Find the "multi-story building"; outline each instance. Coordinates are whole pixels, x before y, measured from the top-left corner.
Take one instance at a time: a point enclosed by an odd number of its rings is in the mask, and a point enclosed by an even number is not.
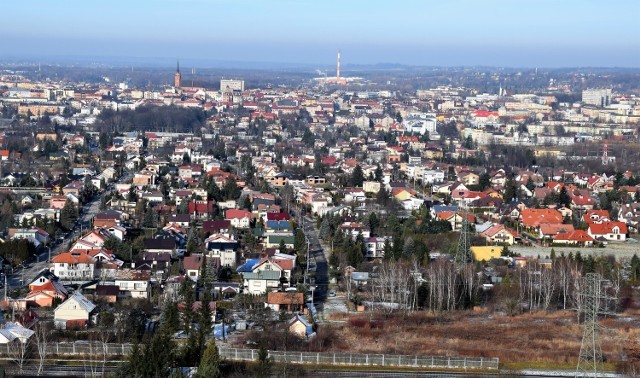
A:
[[[608,88],[601,88],[599,89],[587,89],[582,92],[582,101],[583,103],[602,107],[607,106],[611,103],[612,95],[612,89]]]

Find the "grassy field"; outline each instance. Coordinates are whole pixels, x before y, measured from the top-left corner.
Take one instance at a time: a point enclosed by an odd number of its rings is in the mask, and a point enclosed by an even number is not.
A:
[[[514,369],[533,368],[558,369],[574,369],[580,349],[583,327],[576,322],[576,313],[566,312],[525,314],[512,317],[472,311],[447,316],[437,316],[423,312],[405,315],[363,314],[333,314],[333,320],[347,320],[343,325],[332,325],[341,336],[342,343],[338,347],[357,353],[380,353],[403,354],[498,357],[505,367]],[[606,319],[602,321],[604,328],[601,338],[603,354],[609,369],[636,363],[640,358],[640,318],[637,313],[626,313],[615,319]]]
[[[640,254],[640,243],[632,241],[628,241],[626,242],[611,242],[603,248],[589,248],[567,247],[560,247],[522,246],[510,246],[509,248],[512,252],[517,253],[525,257],[539,257],[544,258],[550,256],[552,247],[558,257],[563,251],[566,256],[571,252],[574,256],[578,251],[584,257],[589,255],[598,256],[602,256],[611,255],[615,256],[617,260],[624,259],[629,259],[635,254]],[[637,238],[637,234],[633,236]]]

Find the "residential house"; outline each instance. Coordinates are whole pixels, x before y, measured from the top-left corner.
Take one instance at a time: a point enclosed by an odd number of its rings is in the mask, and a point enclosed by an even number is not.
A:
[[[554,244],[572,245],[579,246],[586,246],[584,247],[592,246],[594,242],[594,238],[589,235],[587,231],[581,230],[575,230],[570,233],[565,233],[557,235],[553,240]]]
[[[265,257],[260,260],[251,268],[251,272],[242,272],[244,289],[245,293],[252,294],[263,294],[281,287],[284,283],[280,281],[289,282],[291,271],[284,269],[270,257]]]
[[[469,249],[475,261],[488,261],[492,259],[499,258],[501,255],[504,248],[503,246],[473,246]]]
[[[366,252],[365,257],[371,259],[384,257],[384,247],[387,242],[392,243],[392,236],[384,236],[382,237],[370,237],[365,239],[366,247]]]
[[[64,301],[68,295],[66,288],[60,283],[58,277],[50,271],[45,269],[36,276],[28,285],[29,291],[26,297],[28,302],[34,303],[41,307],[51,307],[55,301]]]
[[[520,221],[522,225],[527,228],[533,229],[537,229],[542,223],[555,224],[560,224],[563,222],[563,218],[562,214],[558,211],[554,209],[541,209],[529,208],[527,209],[523,209],[520,213]]]
[[[188,212],[192,219],[200,220],[209,219],[213,217],[215,213],[215,201],[211,200],[191,200],[188,205]]]
[[[113,284],[119,288],[118,298],[149,299],[151,290],[150,273],[145,271],[140,271],[128,269],[123,270],[118,270],[112,279]]]
[[[53,273],[62,280],[69,281],[88,281],[94,279],[94,272],[96,263],[96,259],[89,254],[86,250],[71,250],[70,252],[62,253],[52,258]]]
[[[626,223],[615,221],[607,221],[609,222],[595,223],[589,223],[587,231],[588,235],[597,240],[625,241],[627,236],[628,231]]]
[[[185,256],[183,260],[183,266],[187,277],[196,282],[198,281],[203,262],[203,255],[191,255],[189,256]]]
[[[288,325],[289,332],[301,338],[306,338],[310,336],[313,332],[313,328],[311,324],[300,314],[296,314],[294,317],[289,320]]]
[[[500,224],[495,224],[479,234],[484,237],[488,244],[513,245],[514,243],[514,236],[504,225]]]
[[[13,322],[6,322],[0,329],[0,344],[8,344],[16,342],[19,342],[23,344],[27,343],[30,338],[36,333],[32,330],[20,324]]]
[[[68,298],[54,310],[54,320],[56,328],[62,329],[85,328],[91,323],[92,318],[97,306],[90,301],[80,293],[76,292]]]
[[[436,219],[449,222],[452,230],[458,230],[462,228],[464,218],[461,213],[457,212],[449,211],[439,211],[436,215]],[[471,213],[466,213],[466,217],[468,222],[474,224],[476,220],[474,215]]]
[[[9,229],[8,233],[11,239],[26,239],[31,241],[37,246],[42,244],[46,244],[49,240],[49,234],[45,231],[37,227],[33,227],[31,228]]]
[[[544,223],[540,223],[538,230],[538,237],[544,242],[550,242],[554,240],[559,235],[566,234],[570,234],[574,232],[574,228],[572,224],[566,224],[558,223],[560,224]]]
[[[170,223],[175,224],[181,227],[189,227],[191,220],[191,215],[189,214],[172,214],[174,215],[170,215],[167,219],[167,223]]]
[[[143,243],[145,252],[152,252],[173,254],[176,248],[176,240],[173,238],[163,238],[161,239],[144,239]]]
[[[206,220],[208,221],[203,221],[202,226],[202,231],[206,234],[204,235],[211,234],[220,234],[224,235],[228,237],[230,236],[231,226],[231,222],[228,220]]]
[[[296,312],[304,310],[304,293],[298,292],[268,292],[267,295],[266,307],[267,307],[274,311],[278,312],[282,311],[291,312]]]
[[[603,223],[601,222],[611,221],[610,215],[608,210],[586,210],[582,217],[582,221],[586,223]]]
[[[345,235],[350,236],[354,241],[360,234],[365,240],[370,237],[370,229],[363,224],[359,222],[344,222],[338,227]]]
[[[235,268],[237,263],[237,253],[236,253],[239,243],[231,237],[221,234],[213,234],[204,241],[209,256],[219,258],[221,266]]]
[[[264,246],[267,248],[279,247],[282,242],[287,249],[292,249],[294,246],[295,238],[292,233],[270,233],[265,235],[265,239]]]
[[[229,209],[225,211],[225,220],[230,221],[231,225],[236,228],[249,228],[252,215],[250,211],[239,209]]]

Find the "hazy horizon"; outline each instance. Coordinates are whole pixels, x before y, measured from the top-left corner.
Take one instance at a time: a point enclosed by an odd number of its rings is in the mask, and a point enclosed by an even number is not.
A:
[[[163,67],[175,66],[175,59],[179,57],[185,68],[194,66],[207,67],[218,64],[252,64],[331,67],[335,66],[336,52],[341,48],[343,66],[391,64],[426,67],[482,67],[545,68],[604,67],[640,68],[640,32],[636,18],[640,11],[640,2],[636,0],[619,0],[606,3],[600,1],[504,0],[455,0],[435,3],[413,0],[394,3],[356,0],[345,2],[330,0],[320,3],[308,1],[206,0],[142,0],[131,2],[120,0],[92,3],[75,0],[52,2],[45,0],[26,0],[3,4],[4,14],[22,17],[6,17],[1,27],[3,38],[0,42],[0,61],[47,58],[51,60],[108,60],[130,59],[132,63],[149,60]]]

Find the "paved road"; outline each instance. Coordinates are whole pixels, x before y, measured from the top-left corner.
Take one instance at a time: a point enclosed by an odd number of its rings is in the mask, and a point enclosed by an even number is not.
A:
[[[314,304],[318,311],[322,311],[324,303],[327,297],[328,283],[328,259],[320,243],[316,226],[316,222],[313,218],[306,216],[304,219],[303,230],[309,241],[310,253],[310,265],[313,261],[315,269],[315,276],[311,286],[315,286],[314,295]]]
[[[63,242],[51,249],[51,258],[62,252],[66,252],[72,243],[88,230],[91,229],[91,223],[93,218],[100,210],[100,204],[102,197],[107,193],[105,192],[83,206],[79,217],[77,226],[69,233]],[[49,251],[46,251],[37,256],[37,261],[33,263],[26,269],[14,269],[14,273],[7,276],[7,289],[12,290],[23,285],[27,284],[38,274],[43,270],[48,268]],[[116,182],[127,182],[132,180],[133,174],[127,173]],[[112,188],[111,184],[107,189]]]

